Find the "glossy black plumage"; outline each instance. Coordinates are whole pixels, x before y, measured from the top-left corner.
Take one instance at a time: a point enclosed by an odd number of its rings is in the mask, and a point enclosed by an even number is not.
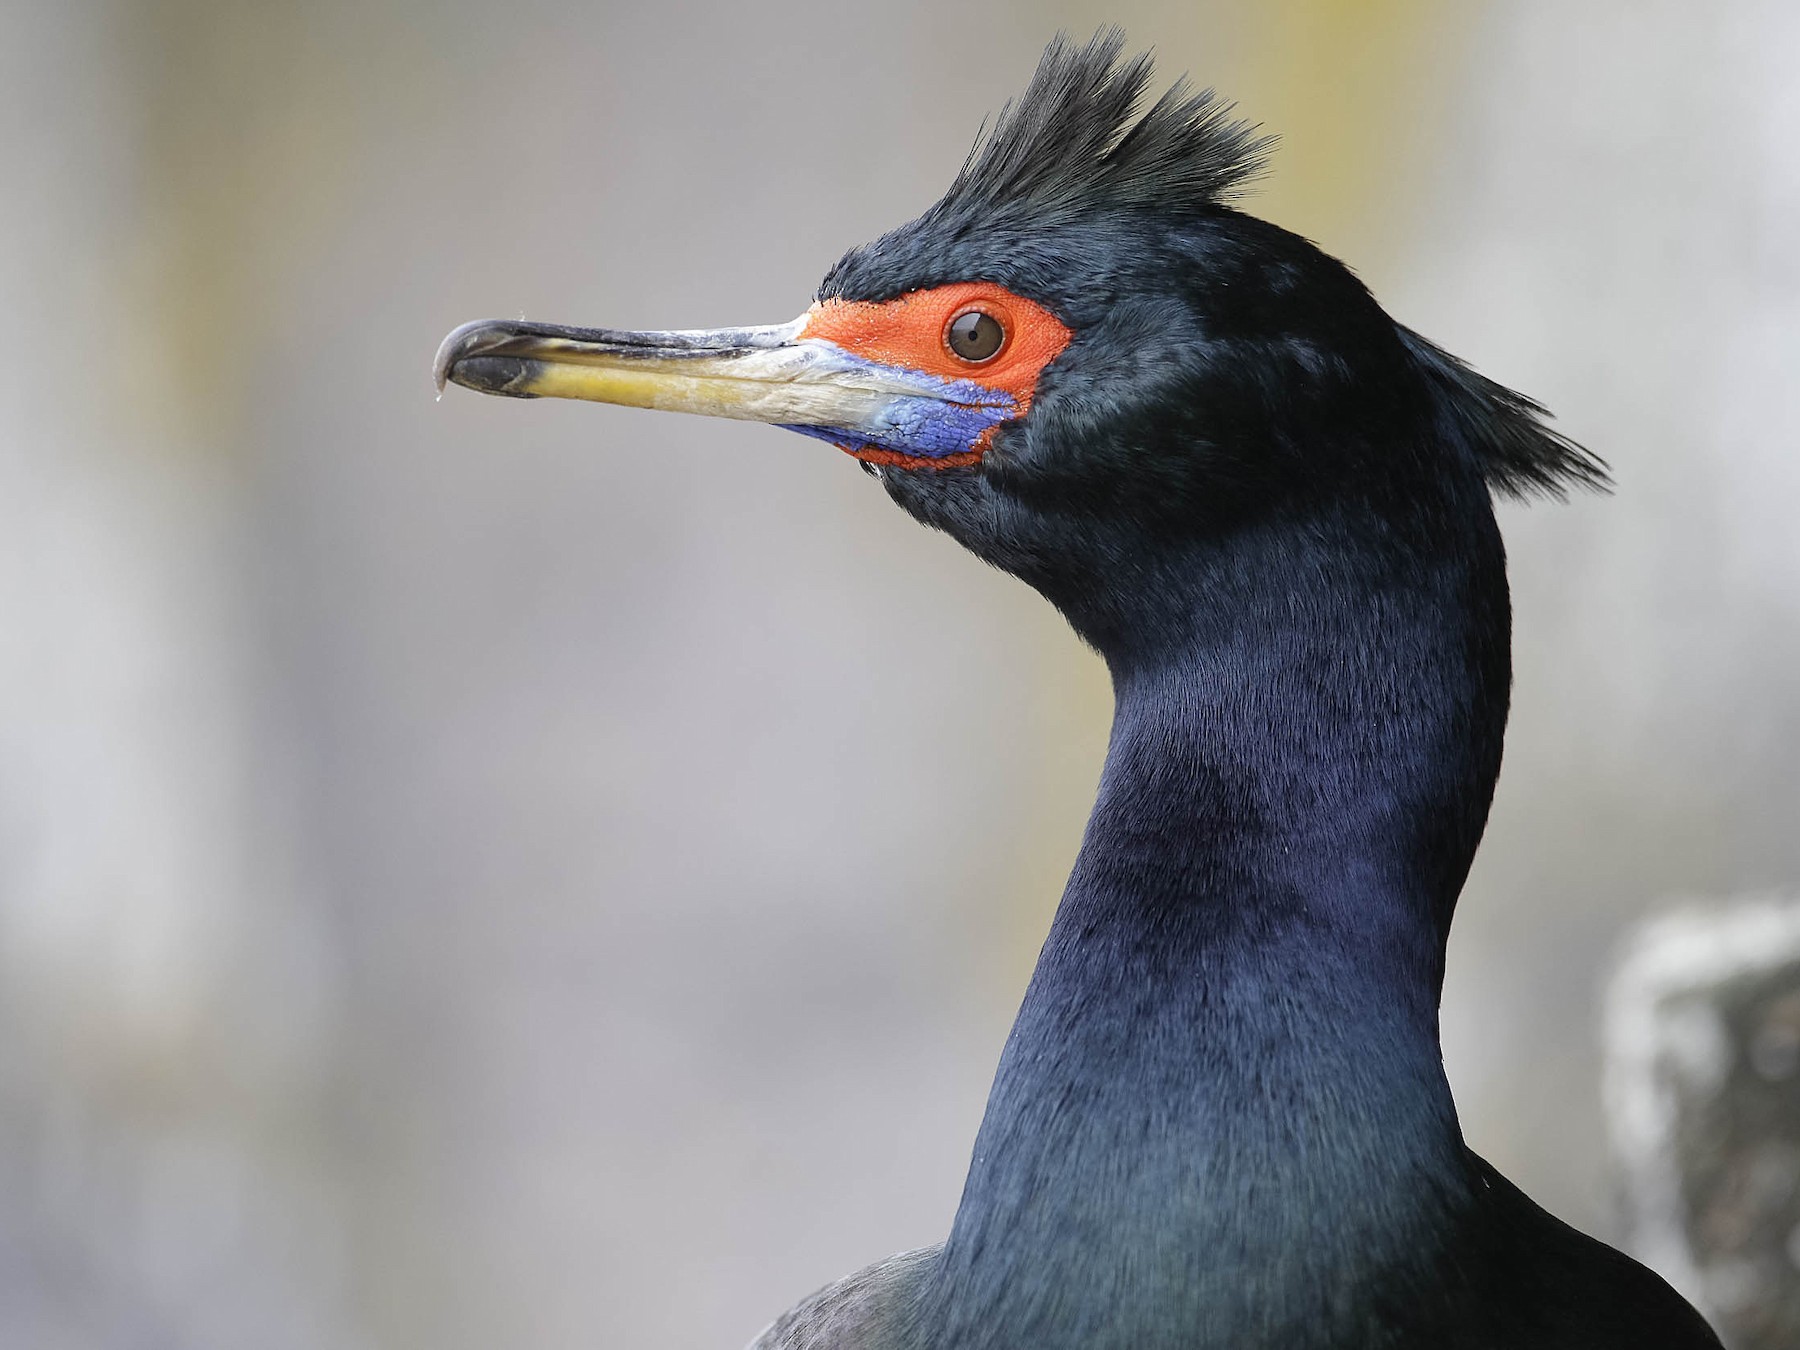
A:
[[[883,469],[885,489],[905,510],[1045,593],[1112,668],[1118,711],[1099,797],[1076,866],[1000,1067],[948,1242],[872,1270],[800,1307],[757,1343],[786,1350],[1373,1350],[1687,1350],[1718,1345],[1699,1317],[1654,1274],[1548,1216],[1465,1148],[1439,1060],[1437,1010],[1449,920],[1484,825],[1501,752],[1510,677],[1508,591],[1490,496],[1605,483],[1601,464],[1542,425],[1537,405],[1482,378],[1387,317],[1350,272],[1305,241],[1226,205],[1267,147],[1208,95],[1171,94],[1133,122],[1149,68],[1107,33],[1081,49],[1059,42],[939,205],[836,265],[820,295],[870,301],[969,278],[994,281],[1054,311],[1075,333],[1045,374],[1028,416],[1002,430],[983,463],[966,469]]]

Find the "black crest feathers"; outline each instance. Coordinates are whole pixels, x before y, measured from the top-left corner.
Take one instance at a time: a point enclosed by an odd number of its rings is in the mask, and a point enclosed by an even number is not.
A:
[[[978,138],[954,183],[926,218],[1023,207],[1037,214],[1092,207],[1153,210],[1166,215],[1215,207],[1237,195],[1262,170],[1273,144],[1209,89],[1194,93],[1185,79],[1177,81],[1142,117],[1133,122],[1153,71],[1148,53],[1125,57],[1123,30],[1108,26],[1080,47],[1061,34],[1049,44],[1028,86]]]
[[[1488,379],[1454,356],[1402,325],[1395,327],[1456,431],[1480,459],[1483,476],[1494,491],[1519,501],[1536,496],[1564,499],[1569,488],[1607,492],[1613,485],[1605,462],[1578,444],[1543,424],[1548,410],[1531,398]]]

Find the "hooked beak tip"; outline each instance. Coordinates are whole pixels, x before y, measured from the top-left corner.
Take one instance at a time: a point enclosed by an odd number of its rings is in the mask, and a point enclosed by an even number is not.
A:
[[[491,331],[494,327],[494,320],[475,320],[461,325],[448,334],[440,345],[434,358],[432,374],[436,389],[441,394],[454,375],[454,368],[457,362],[482,350],[481,338],[485,330]]]

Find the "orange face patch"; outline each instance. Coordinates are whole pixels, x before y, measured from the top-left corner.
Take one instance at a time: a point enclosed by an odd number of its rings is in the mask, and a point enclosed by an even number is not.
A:
[[[1028,408],[1043,369],[1070,344],[1072,331],[1045,308],[991,282],[967,282],[910,292],[885,302],[829,300],[814,305],[800,337],[827,340],[860,357],[948,380],[972,382],[1009,396],[1021,417]],[[976,310],[997,320],[1006,334],[998,350],[988,359],[973,362],[957,355],[949,343],[949,327],[960,315]]]

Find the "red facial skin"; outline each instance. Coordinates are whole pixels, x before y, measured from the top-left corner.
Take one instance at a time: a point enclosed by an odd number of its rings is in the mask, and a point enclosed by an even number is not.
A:
[[[947,379],[973,382],[1007,395],[1014,405],[1013,421],[1026,414],[1043,369],[1069,345],[1072,331],[1046,309],[998,285],[986,282],[965,282],[910,292],[884,302],[828,300],[814,306],[800,337],[825,339],[862,358]],[[951,322],[970,308],[982,311],[997,319],[1007,335],[996,355],[973,363],[954,353],[946,339]],[[984,431],[966,453],[926,459],[879,447],[841,446],[863,461],[912,468],[943,468],[977,463],[988,448],[997,426]]]

